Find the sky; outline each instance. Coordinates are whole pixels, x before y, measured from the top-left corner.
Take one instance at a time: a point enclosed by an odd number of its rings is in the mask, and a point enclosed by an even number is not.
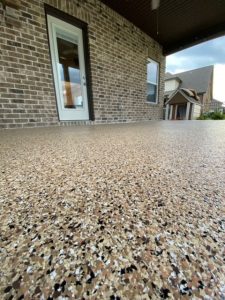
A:
[[[225,102],[225,36],[205,42],[193,47],[188,48],[184,50],[171,55],[167,56],[166,61],[166,71],[172,73],[177,73],[198,68],[210,65],[215,65],[214,74],[214,86],[213,97],[218,100]]]

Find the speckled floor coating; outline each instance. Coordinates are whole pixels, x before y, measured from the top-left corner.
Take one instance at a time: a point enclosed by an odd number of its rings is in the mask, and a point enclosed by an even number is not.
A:
[[[0,132],[0,281],[0,299],[116,299],[225,299],[225,269],[224,265],[225,219],[225,121],[198,121],[170,122],[162,121],[128,125],[96,126],[14,130]]]

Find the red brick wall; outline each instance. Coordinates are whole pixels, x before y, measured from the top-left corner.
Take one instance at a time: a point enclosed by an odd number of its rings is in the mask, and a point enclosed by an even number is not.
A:
[[[93,100],[94,105],[95,123],[106,123],[131,122],[162,118],[165,61],[160,45],[128,21],[106,6],[95,0],[78,1],[66,0],[47,0],[46,3],[59,9],[87,23],[88,27],[90,54]],[[46,28],[46,24],[43,1],[31,0],[19,1],[20,5],[13,16],[9,17],[8,12],[3,17],[3,8],[0,9],[0,55],[0,127],[5,128],[42,126],[64,124],[59,122],[57,114],[56,104]],[[150,104],[146,102],[146,62],[148,57],[160,62],[160,79],[159,104]]]

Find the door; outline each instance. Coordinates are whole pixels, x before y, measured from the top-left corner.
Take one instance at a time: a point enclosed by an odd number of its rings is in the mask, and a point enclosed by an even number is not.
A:
[[[185,120],[186,118],[186,105],[178,105],[177,112],[177,114],[176,119],[179,120]]]
[[[52,63],[54,80],[58,111],[60,120],[88,120],[89,118],[86,83],[85,64],[83,46],[83,38],[82,29],[76,27],[68,23],[49,15],[47,17],[48,24],[49,40]]]

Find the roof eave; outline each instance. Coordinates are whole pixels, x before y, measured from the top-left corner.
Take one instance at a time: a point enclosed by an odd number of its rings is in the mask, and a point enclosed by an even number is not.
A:
[[[177,89],[169,98],[166,102],[165,105],[169,104],[169,103],[174,96],[178,93],[179,93],[183,96],[190,102],[194,104],[197,104],[201,106],[201,103],[197,102],[199,101],[196,101],[190,97],[185,94],[182,90]]]
[[[223,23],[218,24],[215,26],[211,27],[206,30],[198,32],[194,35],[192,35],[188,36],[181,40],[173,42],[173,43],[165,45],[163,45],[163,54],[166,56],[182,50],[192,46],[194,46],[200,43],[225,35],[225,22],[221,22]]]

